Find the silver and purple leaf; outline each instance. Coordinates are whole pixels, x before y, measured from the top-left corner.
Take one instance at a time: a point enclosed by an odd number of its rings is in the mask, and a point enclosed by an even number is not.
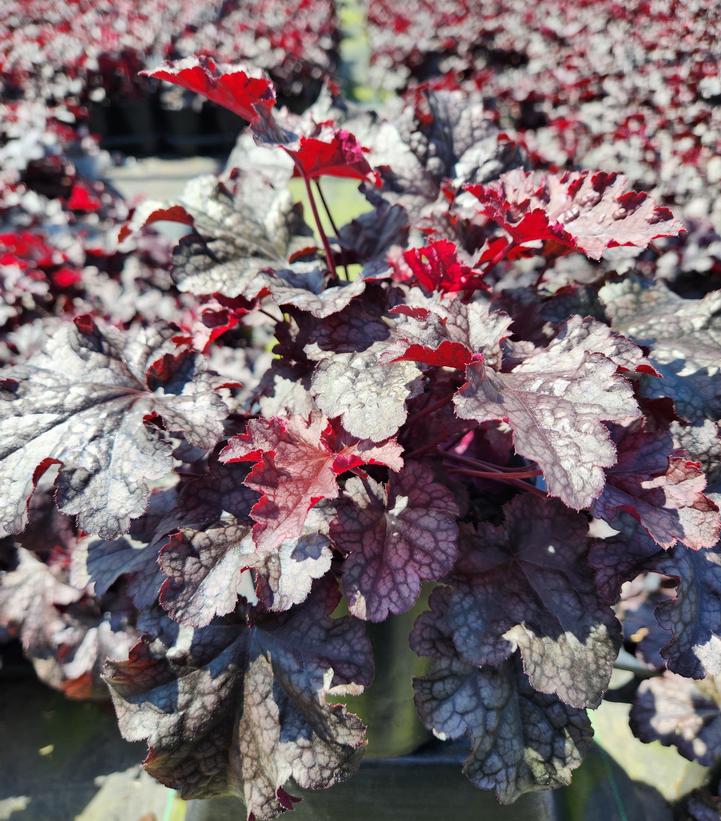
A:
[[[364,724],[342,705],[329,703],[329,696],[360,692],[372,677],[372,656],[362,623],[350,618],[330,619],[340,597],[333,582],[320,584],[304,604],[286,614],[258,620],[253,624],[217,624],[182,634],[171,647],[159,638],[136,644],[126,661],[108,661],[107,678],[113,697],[121,730],[127,740],[147,740],[150,750],[144,766],[152,775],[187,798],[198,798],[232,792],[243,797],[249,814],[261,821],[276,817],[287,807],[284,785],[291,779],[305,789],[325,789],[355,772],[366,741]]]
[[[662,676],[645,680],[640,684],[630,715],[630,723],[634,734],[644,742],[658,741],[665,746],[675,746],[684,757],[706,766],[713,766],[721,755],[721,692],[719,680],[712,677],[699,681],[693,681],[666,671]]]
[[[501,665],[518,649],[533,689],[558,696],[564,703],[577,707],[597,707],[607,687],[620,644],[621,629],[609,604],[598,591],[592,566],[588,563],[588,527],[585,519],[554,500],[545,501],[529,495],[518,495],[504,506],[505,519],[502,525],[481,524],[463,540],[461,556],[454,571],[447,616],[456,649],[464,660],[475,666]]]
[[[476,667],[459,656],[453,644],[452,629],[446,619],[448,590],[435,590],[431,597],[431,610],[421,615],[414,628],[411,641],[417,652],[433,657],[428,674],[414,680],[415,701],[421,720],[441,739],[457,739],[465,736],[470,740],[471,750],[462,767],[465,774],[479,789],[494,790],[501,804],[511,803],[524,793],[567,785],[571,782],[572,770],[579,766],[590,745],[593,733],[585,710],[569,707],[553,696],[540,693],[532,688],[516,654],[498,666]]]
[[[350,613],[360,618],[376,622],[385,620],[388,616],[409,610],[418,598],[422,582],[440,579],[450,571],[456,557],[458,540],[458,508],[450,491],[434,480],[433,473],[425,464],[410,462],[384,486],[370,478],[353,477],[346,482],[344,493],[335,506],[336,515],[330,525],[330,536],[337,548],[347,555],[343,569],[342,588],[348,600]]]
[[[213,388],[220,385],[206,369],[202,360],[193,354],[167,354],[166,339],[154,330],[135,328],[130,333],[80,320],[62,325],[42,350],[24,364],[8,371],[3,380],[0,396],[0,529],[19,533],[27,521],[26,505],[38,475],[53,462],[61,465],[57,482],[57,503],[62,512],[77,515],[81,528],[109,539],[127,530],[131,520],[144,512],[152,484],[166,478],[172,467],[172,446],[166,432],[182,434],[190,444],[208,450],[221,438],[228,409]]]

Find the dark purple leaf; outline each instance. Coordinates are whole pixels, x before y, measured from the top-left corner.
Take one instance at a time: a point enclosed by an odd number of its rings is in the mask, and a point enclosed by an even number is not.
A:
[[[572,770],[579,766],[590,744],[593,733],[585,711],[567,706],[553,696],[539,693],[532,688],[517,656],[513,655],[499,666],[477,667],[464,660],[453,645],[453,631],[447,620],[449,590],[435,590],[431,597],[431,610],[421,615],[414,628],[411,641],[416,652],[434,658],[428,674],[414,680],[415,703],[422,720],[438,737],[456,739],[467,735],[471,744],[471,751],[463,766],[464,774],[480,789],[494,790],[501,803],[510,803],[527,792],[570,784]]]
[[[718,680],[711,678],[700,681],[691,681],[668,672],[661,676],[643,681],[640,686],[630,716],[631,728],[636,736],[645,742],[659,741],[666,746],[674,745],[684,757],[706,766],[712,766],[721,755],[721,694]]]
[[[457,553],[458,529],[456,522],[459,512],[450,490],[434,481],[432,470],[422,464],[410,462],[384,486],[369,477],[362,479],[354,477],[347,481],[343,495],[335,505],[336,514],[331,524],[330,535],[336,547],[348,555],[344,565],[341,588],[348,599],[350,612],[357,617],[373,621],[383,621],[390,614],[402,613],[412,607],[420,592],[421,582],[439,579],[450,571]]]
[[[357,262],[363,264],[363,277],[382,276],[389,268],[387,257],[389,251],[394,247],[405,247],[409,233],[408,217],[404,209],[398,205],[390,206],[385,202],[381,202],[375,209],[359,216],[340,228],[337,240],[341,247],[341,260],[348,259],[352,262]]]
[[[671,671],[690,678],[700,679],[708,675],[721,676],[721,552],[718,547],[706,550],[692,551],[678,545],[670,554],[662,556],[655,566],[657,571],[679,580],[675,598],[658,606],[656,613],[660,625],[671,633],[672,639],[661,651]]]
[[[564,703],[578,707],[597,707],[607,686],[620,642],[620,627],[610,607],[597,590],[593,570],[586,556],[589,545],[586,518],[569,510],[554,500],[544,501],[529,495],[518,495],[504,506],[505,520],[502,525],[480,524],[476,532],[467,532],[453,578],[447,616],[455,646],[463,659],[474,666],[500,665],[518,650],[533,689],[558,696]]]
[[[175,487],[152,494],[147,511],[132,523],[127,536],[111,540],[85,539],[73,552],[73,581],[83,586],[92,580],[96,595],[103,595],[122,576],[127,576],[127,589],[135,604],[141,610],[149,608],[157,598],[160,587],[165,577],[158,564],[158,555],[172,533],[182,528],[202,528],[215,523],[226,516],[247,520],[257,495],[243,484],[248,471],[246,465],[222,465],[213,457],[206,473],[183,480]]]
[[[303,789],[324,789],[353,774],[366,740],[363,723],[341,705],[328,703],[329,696],[360,692],[372,677],[371,649],[361,623],[351,618],[330,619],[339,597],[334,584],[324,584],[301,606],[282,616],[258,620],[253,626],[222,624],[194,631],[190,640],[171,648],[158,639],[135,645],[128,660],[108,662],[107,673],[122,733],[127,740],[147,740],[150,750],[144,766],[155,778],[179,791],[184,798],[200,798],[231,791],[241,796],[257,821],[275,817],[283,811],[284,786],[291,778]]]
[[[686,821],[716,821],[721,815],[721,798],[718,794],[714,794],[709,788],[703,787],[693,791],[689,794],[683,797],[680,803],[680,807],[681,817]]]
[[[610,605],[618,602],[623,583],[634,579],[641,573],[655,568],[655,562],[661,552],[660,548],[647,534],[634,518],[622,511],[612,524],[619,532],[606,538],[592,538],[587,560],[595,573],[596,586],[600,596]]]
[[[702,492],[706,485],[706,480],[698,464],[687,459],[674,449],[670,434],[646,430],[635,422],[631,427],[612,427],[612,435],[617,447],[617,463],[606,472],[606,483],[602,495],[594,501],[591,510],[594,515],[613,524],[614,517],[622,510],[630,513],[639,520],[651,537],[662,547],[667,549],[680,542],[693,549],[712,546],[718,541],[721,523],[717,506]]]

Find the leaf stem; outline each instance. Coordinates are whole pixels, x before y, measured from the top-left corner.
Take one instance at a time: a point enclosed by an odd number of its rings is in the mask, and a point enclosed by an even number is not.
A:
[[[340,243],[339,235],[339,231],[335,222],[331,211],[322,189],[319,179],[315,179],[316,188],[321,200],[324,209],[339,245],[341,254],[341,264],[343,267],[345,279],[349,279],[346,261],[346,252]]]
[[[477,478],[490,479],[495,479],[499,478],[506,479],[523,479],[534,478],[542,474],[540,470],[521,470],[513,472],[508,472],[485,470],[486,471],[473,470],[466,468],[453,468],[453,472]]]
[[[283,321],[283,318],[279,319],[277,319],[279,318],[274,316],[266,310],[262,308],[258,308],[258,312],[263,314],[270,318],[274,323],[277,323]]]
[[[326,233],[322,225],[316,202],[313,193],[309,178],[303,172],[303,177],[309,201],[317,228],[321,238],[328,266],[333,278],[338,279],[338,277],[333,257],[333,253]]]
[[[338,236],[339,232],[320,184],[320,180],[315,178],[315,184],[323,206],[329,221],[336,237]]]
[[[432,450],[447,442],[449,438],[446,434],[443,439],[433,441],[425,445],[403,454],[405,459],[410,459],[415,458]]]
[[[497,465],[491,463],[484,460],[478,459],[471,457],[464,456],[450,452],[445,452],[444,457],[458,462],[476,469],[498,472],[508,472],[513,473],[523,468]],[[540,470],[537,475],[540,475]]]
[[[314,195],[310,184],[310,180],[302,167],[290,151],[285,146],[280,146],[292,160],[299,174],[303,179],[316,227],[322,242],[329,271],[334,279],[338,279],[332,250],[326,233],[323,227]]]
[[[515,478],[504,473],[497,473],[492,475],[483,476],[480,478],[485,478],[492,481],[496,481],[509,484],[532,494],[540,498],[547,499],[547,493],[541,490],[534,485],[528,484],[524,479]],[[468,476],[473,475],[460,469],[452,468],[449,473]]]

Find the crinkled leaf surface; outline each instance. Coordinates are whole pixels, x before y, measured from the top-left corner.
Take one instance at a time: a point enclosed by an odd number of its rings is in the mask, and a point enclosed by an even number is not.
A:
[[[83,530],[110,538],[127,529],[131,519],[143,513],[149,493],[149,484],[166,476],[172,467],[171,444],[154,420],[161,419],[165,430],[180,433],[192,444],[208,450],[220,439],[227,406],[214,392],[218,380],[206,371],[204,362],[194,354],[171,355],[164,352],[165,339],[158,331],[136,328],[127,333],[88,321],[62,324],[40,353],[6,373],[0,397],[0,465],[0,526],[14,533],[22,529],[27,519],[25,509],[37,472],[54,462],[61,464],[57,486],[57,502],[62,511],[76,515]]]
[[[471,744],[471,752],[464,764],[464,773],[479,789],[494,789],[501,803],[510,803],[527,792],[570,784],[572,770],[579,765],[591,742],[592,730],[585,711],[565,705],[554,696],[538,693],[531,686],[516,654],[498,666],[478,667],[470,664],[459,655],[453,644],[453,631],[446,618],[450,590],[435,590],[431,597],[431,610],[421,615],[413,630],[411,642],[416,652],[434,658],[428,674],[414,680],[415,702],[421,719],[438,737],[456,739],[467,735]]]
[[[438,198],[443,180],[450,179],[457,185],[488,182],[519,163],[519,151],[508,139],[499,139],[500,133],[481,102],[469,100],[463,92],[433,91],[427,93],[425,110],[421,117],[417,108],[409,104],[391,121],[368,119],[354,128],[356,134],[371,150],[369,157],[375,166],[380,168],[384,185],[383,196],[391,202],[402,204],[414,222],[421,217],[425,208]]]
[[[692,551],[679,546],[669,554],[662,557],[656,565],[657,571],[678,579],[677,598],[660,604],[655,613],[660,625],[671,633],[672,639],[661,651],[671,671],[687,677],[699,679],[707,675],[721,676],[721,553],[718,547],[706,550]]]
[[[631,727],[635,735],[645,742],[659,741],[666,746],[674,745],[685,758],[711,767],[721,755],[721,693],[718,679],[710,678],[697,682],[667,672],[661,676],[643,681],[640,685],[630,716]]]
[[[403,253],[403,258],[410,269],[416,282],[428,292],[438,291],[443,293],[456,292],[467,292],[486,287],[483,282],[483,272],[472,268],[459,259],[457,247],[452,241],[441,239],[419,248],[411,248]]]
[[[695,424],[689,425],[674,421],[671,425],[671,432],[676,446],[687,452],[694,461],[698,462],[703,470],[709,484],[716,486],[721,476],[721,446],[720,423],[705,419]]]
[[[59,568],[52,568],[40,561],[29,551],[18,547],[16,568],[3,574],[0,580],[0,625],[19,636],[26,652],[31,656],[41,657],[47,653],[49,640],[52,634],[63,627],[55,609],[56,605],[68,605],[79,600],[83,592],[63,581]]]
[[[380,357],[382,362],[411,361],[433,366],[450,367],[463,371],[474,357],[482,355],[484,359],[496,365],[500,364],[502,340],[509,334],[510,318],[506,313],[491,311],[486,303],[478,301],[468,303],[452,296],[419,301],[418,307],[412,300],[391,310],[400,317],[391,330],[391,339]]]
[[[304,532],[296,539],[283,542],[278,549],[266,552],[257,549],[252,536],[250,524],[227,521],[200,531],[185,529],[174,535],[161,551],[159,559],[160,568],[167,576],[160,590],[160,603],[175,621],[197,627],[207,626],[216,615],[225,615],[234,611],[240,597],[254,591],[253,578],[259,597],[270,610],[281,611],[303,602],[309,594],[313,580],[322,576],[330,569],[331,559],[330,543],[327,537],[309,524],[313,512],[308,517]]]
[[[285,186],[292,169],[277,171],[274,166],[266,175],[261,168],[252,173],[246,168],[238,169],[232,178],[224,182],[211,175],[200,177],[190,183],[183,194],[182,202],[194,217],[195,231],[181,239],[173,254],[173,277],[179,289],[196,294],[221,293],[229,297],[242,295],[252,298],[265,286],[256,276],[263,270],[284,270],[290,268],[289,257],[313,244],[312,235]]]
[[[291,270],[285,270],[273,275],[267,274],[261,278],[270,293],[270,300],[276,304],[288,308],[293,307],[311,314],[314,318],[322,319],[339,312],[346,308],[352,300],[362,294],[366,286],[365,280],[361,279],[328,287],[323,272],[317,269],[307,272],[297,273]]]
[[[250,461],[255,463],[245,482],[248,487],[259,492],[261,497],[250,513],[256,523],[253,530],[255,541],[259,549],[266,552],[276,549],[284,542],[298,538],[301,534],[310,508],[321,499],[334,499],[338,494],[337,475],[364,464],[382,464],[398,471],[402,465],[400,447],[393,441],[378,444],[350,437],[317,413],[308,419],[297,417],[251,420],[245,433],[232,438],[221,454],[222,462]]]
[[[476,666],[500,665],[518,649],[533,689],[556,695],[565,703],[577,707],[597,707],[608,684],[620,641],[620,627],[609,605],[597,592],[593,570],[587,559],[588,544],[586,519],[553,500],[544,501],[529,495],[519,495],[504,506],[505,521],[502,525],[481,524],[475,533],[468,534],[454,574],[447,615],[455,646],[464,660]]]
[[[553,350],[558,356],[586,351],[590,353],[601,353],[616,364],[622,371],[636,372],[654,376],[659,375],[641,349],[629,339],[611,330],[607,325],[588,316],[573,315],[560,326],[553,341]]]
[[[621,509],[636,516],[651,537],[662,547],[667,549],[680,542],[694,549],[713,546],[718,540],[721,523],[717,506],[703,492],[706,480],[698,464],[676,454],[670,434],[644,430],[638,424],[625,428],[616,425],[611,431],[619,454],[617,464],[607,470],[605,487],[600,497],[594,501],[591,509],[593,514],[611,523]]]
[[[254,303],[242,297],[230,298],[219,296],[202,299],[202,303],[188,310],[183,318],[177,321],[181,328],[181,332],[173,338],[176,344],[184,345],[206,354],[213,344],[224,334],[237,327],[241,320],[254,307]]]
[[[353,774],[365,743],[365,729],[361,721],[342,706],[328,704],[328,695],[359,691],[372,677],[371,649],[361,623],[349,617],[333,620],[329,616],[340,598],[333,584],[322,584],[303,605],[282,616],[262,619],[251,625],[217,624],[182,635],[173,647],[148,639],[134,647],[128,660],[108,662],[107,675],[123,736],[129,740],[147,740],[150,750],[144,766],[156,779],[178,790],[184,798],[201,798],[229,791],[242,795],[248,810],[259,821],[277,816],[289,804],[283,786],[292,778],[302,788],[323,789]]]
[[[256,552],[251,569],[256,583],[256,593],[260,601],[270,610],[279,612],[287,610],[295,604],[301,604],[309,595],[314,580],[322,577],[330,570],[333,555],[327,532],[328,528],[327,515],[319,512],[319,508],[315,507],[309,512],[303,532],[298,538],[284,541],[277,550],[269,553]]]
[[[243,573],[254,550],[250,523],[229,522],[199,531],[185,529],[172,536],[159,555],[159,565],[166,577],[160,589],[160,603],[175,621],[197,627],[207,626],[216,615],[224,615],[233,612],[243,588]]]
[[[420,390],[419,380],[420,372],[416,364],[406,361],[382,362],[378,359],[385,349],[385,344],[375,344],[360,352],[340,353],[323,357],[317,364],[312,377],[311,387],[317,406],[329,417],[340,417],[343,427],[352,435],[375,442],[380,442],[396,434],[407,418],[406,402]]]
[[[577,509],[588,507],[602,492],[605,481],[603,468],[612,466],[616,460],[615,448],[603,421],[627,421],[639,414],[629,382],[616,374],[616,364],[601,353],[569,348],[568,336],[525,359],[509,373],[499,373],[481,361],[471,362],[466,369],[467,382],[454,397],[456,412],[462,418],[481,422],[499,419],[508,421],[513,430],[516,452],[536,462],[543,471],[549,493],[560,498],[568,506]]]
[[[471,186],[469,190],[480,200],[482,212],[508,231],[516,242],[552,239],[571,248],[580,250],[593,259],[599,259],[606,248],[622,245],[645,247],[655,238],[673,236],[684,230],[682,224],[674,218],[669,209],[658,205],[646,193],[629,190],[624,175],[597,171],[565,172],[553,175],[542,172],[529,172],[514,168],[490,185]]]
[[[662,282],[650,284],[636,279],[627,279],[621,282],[607,284],[598,292],[614,328],[651,349],[651,362],[664,378],[646,382],[643,387],[645,395],[653,397],[666,396],[673,399],[677,412],[688,421],[700,425],[707,419],[717,420],[721,415],[721,379],[718,374],[721,360],[721,324],[718,318],[721,307],[721,293],[714,291],[702,299],[686,299],[675,294]]]
[[[310,393],[310,375],[307,368],[303,365],[296,365],[281,359],[275,359],[264,375],[258,390],[259,396],[258,401],[262,416],[268,418],[293,414],[307,416],[317,409]]]
[[[381,622],[391,614],[404,612],[412,607],[418,597],[422,581],[437,580],[450,571],[457,553],[458,527],[456,520],[459,512],[450,490],[434,481],[432,470],[423,464],[410,462],[384,486],[369,477],[348,479],[341,499],[335,505],[336,513],[330,528],[330,535],[337,548],[348,554],[343,570],[342,588],[348,600],[350,612],[358,618]]]
[[[308,340],[303,350],[309,359],[316,361],[326,358],[330,354],[351,353],[365,351],[376,342],[387,340],[390,332],[389,325],[386,315],[386,305],[387,297],[371,285],[367,286],[362,299],[353,299],[348,306],[338,313],[319,321],[308,323]]]
[[[216,523],[222,518],[248,519],[251,508],[258,496],[243,483],[248,471],[246,465],[222,465],[213,457],[205,474],[184,480],[174,487],[152,494],[148,508],[142,516],[131,523],[129,533],[125,536],[110,540],[85,539],[73,552],[73,582],[84,585],[92,580],[96,595],[104,595],[121,576],[128,576],[127,588],[136,606],[142,610],[149,608],[157,598],[160,587],[165,577],[158,564],[159,552],[175,531],[185,528],[199,529]]]

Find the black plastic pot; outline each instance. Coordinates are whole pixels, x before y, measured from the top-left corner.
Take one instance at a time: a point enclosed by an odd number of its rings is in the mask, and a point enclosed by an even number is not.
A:
[[[672,810],[654,789],[632,782],[601,747],[594,746],[581,767],[575,772],[571,786],[561,789],[524,795],[511,805],[499,805],[493,793],[478,791],[462,774],[462,763],[468,751],[462,747],[434,741],[410,756],[365,760],[353,778],[326,791],[314,792],[291,787],[290,792],[303,798],[287,821],[672,821]],[[209,800],[188,802],[184,821],[245,821],[245,808],[237,797],[225,797]]]
[[[118,150],[137,155],[154,154],[158,147],[158,129],[156,121],[156,104],[154,98],[138,97],[109,102],[89,102],[89,129],[100,136],[102,147],[109,150]]]
[[[432,746],[412,756],[364,761],[358,773],[350,780],[323,792],[303,791],[293,787],[290,792],[303,797],[287,821],[560,821],[551,793],[541,793],[524,796],[511,806],[500,806],[492,794],[477,791],[463,776],[461,770],[463,751],[457,748],[444,749],[443,745]],[[184,821],[242,821],[245,817],[243,803],[236,798],[228,797],[219,799],[189,802]]]
[[[181,156],[192,156],[198,153],[202,138],[201,131],[202,124],[200,112],[191,107],[185,107],[178,109],[161,109],[161,115],[163,140],[167,149],[171,152]]]
[[[135,153],[152,154],[156,152],[158,145],[157,128],[154,113],[155,105],[153,99],[143,97],[124,100],[118,104],[119,128],[117,133],[127,140],[128,144],[135,146]]]
[[[226,797],[204,801],[180,802],[173,792],[140,775],[138,766],[145,754],[145,745],[125,743],[120,737],[111,704],[73,702],[37,682],[28,664],[21,664],[10,646],[6,646],[4,667],[0,671],[0,737],[7,742],[0,770],[0,812],[16,806],[11,812],[12,821],[63,821],[80,816],[83,821],[133,821],[151,814],[160,821],[245,821],[245,809],[238,798]],[[449,745],[433,739],[412,754],[366,758],[354,778],[323,793],[302,791],[290,785],[291,792],[304,798],[287,821],[529,821],[671,821],[671,811],[655,790],[632,781],[601,747],[594,746],[568,788],[521,797],[513,806],[499,806],[493,794],[476,790],[462,775],[462,762],[468,751],[461,745]],[[410,744],[408,731],[374,736],[371,723],[371,743]],[[370,690],[366,707],[386,716],[389,702],[373,704]]]

